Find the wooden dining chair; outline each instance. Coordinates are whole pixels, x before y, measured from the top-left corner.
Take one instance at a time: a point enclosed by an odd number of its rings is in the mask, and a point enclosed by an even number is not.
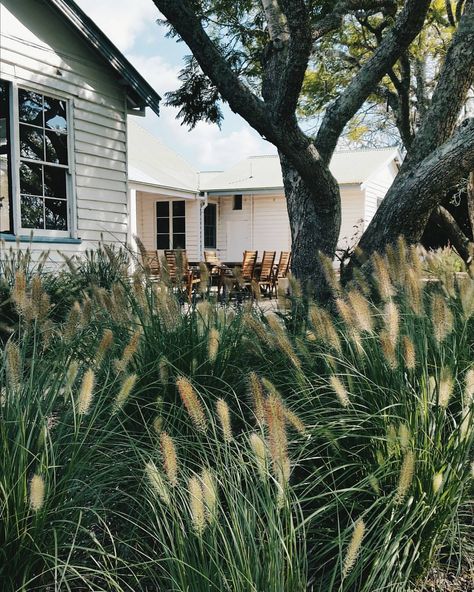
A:
[[[291,252],[282,251],[280,254],[280,258],[278,264],[274,270],[273,277],[272,285],[272,289],[276,294],[277,288],[278,279],[287,278],[290,266],[291,256]]]
[[[265,293],[271,295],[273,286],[274,264],[276,253],[275,251],[264,251],[262,259],[261,267],[259,277],[257,282],[260,289],[263,289]]]
[[[164,253],[166,265],[170,283],[178,288],[185,287],[188,300],[191,301],[194,289],[200,284],[200,278],[196,271],[190,268],[188,261],[186,250],[165,250]]]
[[[161,267],[159,258],[158,251],[154,250],[147,250],[142,252],[142,264],[146,274],[152,279],[159,279],[160,277]]]

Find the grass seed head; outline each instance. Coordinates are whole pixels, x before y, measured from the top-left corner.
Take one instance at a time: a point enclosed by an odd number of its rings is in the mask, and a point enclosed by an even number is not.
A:
[[[306,435],[306,428],[302,420],[293,412],[285,407],[285,418],[288,424],[294,428],[300,435]]]
[[[251,393],[253,402],[254,412],[258,422],[263,424],[265,418],[264,395],[260,379],[255,372],[251,372],[249,376],[249,380]]]
[[[465,377],[464,400],[464,405],[469,406],[474,402],[474,368],[470,368],[466,373]]]
[[[163,468],[170,484],[173,488],[178,484],[178,463],[176,449],[172,438],[167,432],[163,431],[160,434],[160,441],[163,464]]]
[[[127,401],[135,385],[138,378],[136,374],[131,374],[125,378],[125,379],[122,383],[120,390],[116,397],[115,402],[115,408],[117,411],[123,408]]]
[[[208,345],[208,356],[211,363],[215,362],[219,350],[220,336],[219,332],[216,328],[212,328],[209,332]]]
[[[395,502],[398,504],[401,503],[407,494],[411,486],[413,480],[415,468],[415,455],[413,451],[407,451],[404,458],[401,469],[395,498]]]
[[[113,332],[109,329],[105,329],[102,338],[100,342],[96,353],[95,358],[96,365],[100,365],[103,360],[106,353],[110,348],[113,342]]]
[[[210,469],[202,469],[201,476],[202,489],[204,498],[206,517],[209,524],[213,523],[215,521],[217,513],[218,496],[216,480]]]
[[[360,291],[356,290],[350,290],[348,293],[348,299],[353,311],[354,319],[359,330],[365,332],[371,333],[373,330],[373,314],[368,301]]]
[[[436,495],[441,488],[443,483],[443,472],[438,472],[440,473],[436,473],[433,477],[432,483],[433,491],[434,495],[435,493]]]
[[[444,366],[441,370],[440,375],[438,404],[443,408],[447,408],[454,388],[454,383],[451,371],[448,366]]]
[[[434,336],[438,344],[441,344],[452,331],[453,329],[454,320],[453,315],[448,305],[444,296],[440,294],[435,294],[432,298],[431,305],[432,319]]]
[[[5,348],[6,352],[6,376],[8,384],[12,390],[16,390],[19,388],[21,380],[21,358],[20,351],[17,344],[10,340]]]
[[[93,369],[88,369],[85,373],[83,377],[81,387],[77,401],[77,409],[78,413],[82,415],[86,415],[90,410],[93,398],[93,391],[95,383],[95,375]]]
[[[374,253],[372,257],[373,273],[379,294],[383,300],[389,300],[395,293],[392,283],[391,283],[389,271],[386,259],[378,253]]]
[[[398,366],[398,361],[394,344],[392,339],[390,335],[387,330],[381,330],[379,337],[382,351],[389,367],[394,371]]]
[[[182,401],[192,421],[197,429],[203,433],[206,429],[207,423],[203,407],[191,383],[184,377],[177,378],[177,387]]]
[[[288,482],[290,471],[290,465],[288,455],[288,447],[285,420],[285,410],[280,398],[274,394],[270,394],[266,400],[265,404],[266,414],[266,423],[268,427],[268,435],[269,449],[273,467],[274,474],[278,482],[282,486]]]
[[[158,496],[165,505],[170,506],[170,497],[168,487],[163,477],[153,461],[148,461],[145,467],[146,474],[150,485],[151,485],[152,489]]]
[[[333,374],[330,379],[330,384],[332,389],[336,395],[342,407],[345,408],[349,407],[350,401],[348,393],[345,386],[339,377]]]
[[[203,491],[201,481],[195,475],[189,479],[188,487],[192,522],[195,532],[199,535],[203,534],[206,524],[206,516]]]
[[[386,331],[394,349],[395,349],[398,341],[400,320],[399,312],[398,308],[394,302],[391,300],[385,305],[384,314],[384,319]]]
[[[409,336],[405,335],[403,338],[403,355],[405,366],[408,370],[413,370],[416,366],[416,356],[415,347],[413,342]]]
[[[358,519],[354,526],[354,528],[350,543],[346,551],[343,567],[343,577],[345,578],[353,568],[355,564],[360,551],[360,550],[365,532],[365,524],[362,519]]]
[[[226,402],[221,398],[219,398],[216,403],[216,411],[218,416],[222,431],[224,441],[228,443],[232,441],[233,437],[231,421],[229,408]]]
[[[264,479],[267,474],[267,452],[266,445],[263,439],[256,433],[252,433],[249,438],[251,447],[253,452],[258,471],[261,478]]]
[[[43,507],[45,498],[45,483],[43,477],[35,473],[30,482],[30,492],[29,501],[31,509],[36,512],[40,510]]]

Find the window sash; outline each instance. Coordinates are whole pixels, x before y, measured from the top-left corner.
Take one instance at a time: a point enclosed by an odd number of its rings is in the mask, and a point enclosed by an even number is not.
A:
[[[157,250],[176,249],[186,249],[186,204],[185,200],[171,200],[167,201],[155,201],[155,234],[156,238],[155,242]],[[161,221],[168,220],[168,232],[158,232],[160,219]],[[158,215],[158,210],[164,208],[158,204],[167,204],[166,215]],[[183,208],[184,214],[174,215],[174,211]],[[180,204],[179,207],[172,204]],[[184,222],[178,225],[178,221]]]
[[[3,156],[6,164],[6,179],[3,184],[6,185],[6,194],[0,196],[3,198],[1,206],[3,211],[5,204],[8,208],[8,228],[0,228],[0,231],[8,234],[13,234],[14,230],[14,212],[12,162],[13,155],[12,144],[12,84],[7,80],[1,79],[0,82],[4,88],[5,92],[5,113],[0,114],[5,116],[5,146],[1,156]]]

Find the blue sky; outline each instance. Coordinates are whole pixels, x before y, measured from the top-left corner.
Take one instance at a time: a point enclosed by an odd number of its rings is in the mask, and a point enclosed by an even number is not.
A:
[[[166,29],[155,22],[161,16],[152,0],[76,0],[77,4],[86,12],[109,37],[163,98],[166,91],[174,90],[179,84],[177,77],[182,64],[182,57],[190,52],[186,45],[165,37]],[[275,153],[274,147],[265,141],[242,119],[224,106],[225,118],[221,130],[216,126],[201,122],[191,133],[176,119],[177,110],[162,104],[161,116],[157,118],[148,108],[146,118],[137,120],[139,124],[151,131],[165,143],[182,155],[198,170],[219,170],[227,168],[247,156]]]

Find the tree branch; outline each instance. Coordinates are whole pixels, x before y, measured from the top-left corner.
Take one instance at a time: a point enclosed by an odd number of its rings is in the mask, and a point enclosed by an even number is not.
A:
[[[448,210],[441,206],[438,206],[433,212],[430,221],[438,225],[444,230],[452,245],[469,268],[472,265],[474,252],[474,243],[470,242]]]
[[[379,81],[395,63],[401,55],[408,47],[422,28],[431,0],[407,0],[395,23],[386,33],[379,46],[370,59],[366,62],[340,96],[327,110],[317,136],[315,143],[318,150],[326,161],[329,162],[335,149],[340,136],[345,126],[361,107],[369,94]]]
[[[409,155],[403,164],[401,172],[408,168],[414,167],[432,151],[438,147],[450,137],[458,121],[460,111],[465,102],[466,96],[474,79],[474,3],[470,3],[466,8],[447,52],[440,76],[431,101],[430,108],[421,122],[420,128],[414,139]]]
[[[217,87],[222,97],[226,100],[233,111],[238,113],[247,120],[250,125],[270,141],[275,143],[276,140],[273,133],[273,127],[264,103],[242,82],[229,65],[219,49],[212,41],[205,31],[200,20],[196,15],[192,2],[188,0],[153,0],[155,4],[174,28],[193,53],[203,71]]]
[[[417,167],[398,175],[369,226],[362,237],[359,245],[366,256],[375,251],[382,252],[388,244],[394,243],[400,234],[404,235],[408,242],[413,243],[419,242],[427,222],[434,208],[438,206],[440,200],[446,191],[474,168],[474,118],[464,125],[447,141],[418,163]]]

